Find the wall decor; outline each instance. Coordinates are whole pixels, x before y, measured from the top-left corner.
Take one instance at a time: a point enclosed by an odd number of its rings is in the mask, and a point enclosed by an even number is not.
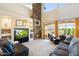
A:
[[[22,20],[16,20],[16,26],[22,26]]]

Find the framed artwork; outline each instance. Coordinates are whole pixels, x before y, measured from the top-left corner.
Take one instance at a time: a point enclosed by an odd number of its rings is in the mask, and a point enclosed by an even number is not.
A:
[[[25,26],[26,26],[26,22],[28,22],[26,20],[22,20],[22,25]]]
[[[16,20],[16,26],[22,26],[22,20]]]

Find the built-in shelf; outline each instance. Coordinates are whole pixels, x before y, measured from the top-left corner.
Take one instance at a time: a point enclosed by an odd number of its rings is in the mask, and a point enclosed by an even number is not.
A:
[[[11,36],[11,34],[1,34],[1,36]]]
[[[0,39],[5,37],[10,38],[13,40],[14,39],[13,35],[14,36],[13,34],[14,30],[12,29],[17,28],[28,28],[26,27],[32,28],[34,26],[31,27],[32,24],[31,24],[29,20],[24,18],[25,19],[20,19],[16,17],[12,16],[0,16]]]
[[[5,37],[9,38],[10,40],[11,38],[11,29],[1,29],[1,39]]]

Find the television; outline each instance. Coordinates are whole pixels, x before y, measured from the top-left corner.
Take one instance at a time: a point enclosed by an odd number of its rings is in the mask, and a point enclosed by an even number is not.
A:
[[[27,28],[14,28],[14,41],[19,41],[20,43],[29,41],[29,29]]]

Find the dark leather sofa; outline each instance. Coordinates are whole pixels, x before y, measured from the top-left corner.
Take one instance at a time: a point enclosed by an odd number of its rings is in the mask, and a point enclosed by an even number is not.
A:
[[[58,44],[66,39],[66,36],[64,35],[60,35],[58,39],[58,37],[51,36],[53,35],[48,35],[49,40],[55,44],[57,45]]]
[[[0,52],[0,56],[28,56],[29,54],[29,49],[30,48],[26,47],[20,43],[16,43],[18,44],[14,44],[12,50],[11,49],[12,53],[13,54],[9,53],[3,53],[5,52],[1,53]],[[1,48],[6,45],[7,45],[8,41],[6,40],[0,40],[0,48]]]

